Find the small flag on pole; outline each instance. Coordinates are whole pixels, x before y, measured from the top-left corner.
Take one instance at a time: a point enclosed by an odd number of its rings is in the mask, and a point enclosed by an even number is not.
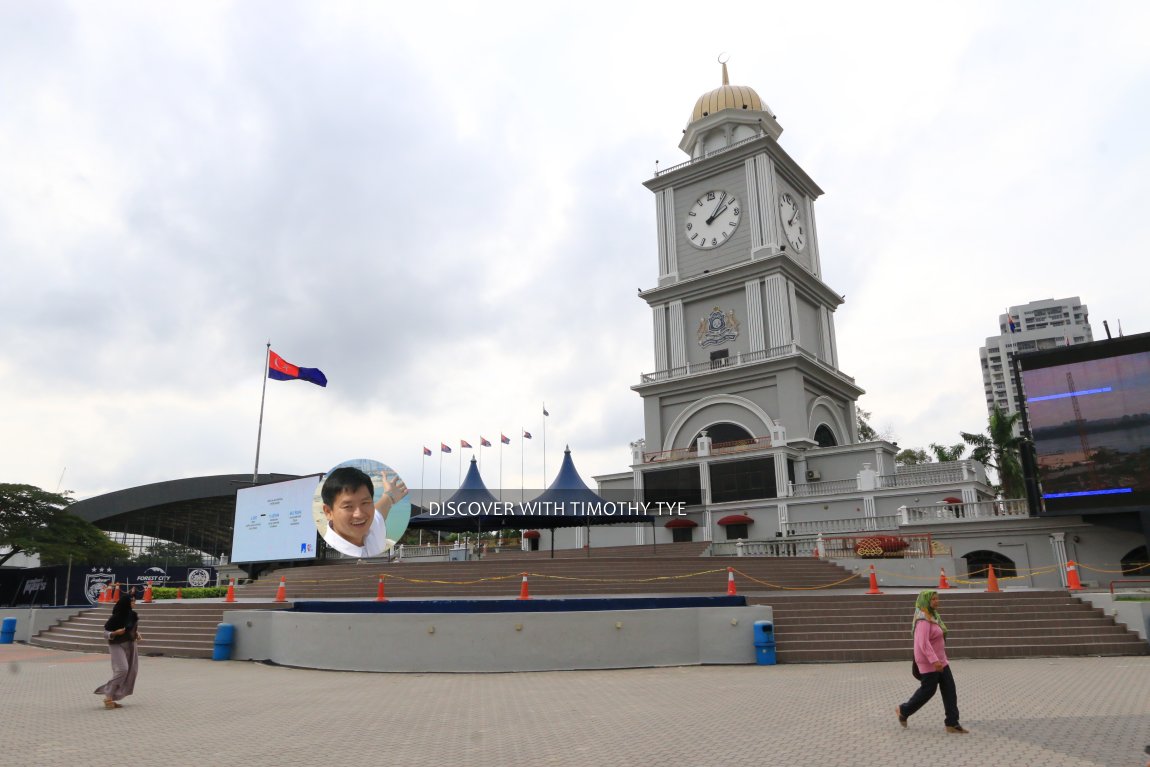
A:
[[[1019,331],[1019,325],[1018,321],[1008,310],[1007,314],[1009,330],[1011,334]]]
[[[441,443],[441,452],[446,453],[451,453],[452,449],[444,443]]]
[[[544,404],[542,411],[542,413],[544,417],[548,417],[549,413]]]
[[[480,440],[481,447],[491,447],[493,443],[491,443],[483,437],[481,435]]]
[[[501,432],[500,440],[502,444],[510,444],[511,441],[509,437],[508,437],[502,433]]]
[[[426,456],[431,456],[432,454],[432,450],[426,447],[423,447],[423,455]]]
[[[463,449],[472,449],[472,447],[470,443],[465,440],[460,440],[460,447]]]
[[[527,439],[532,439],[532,437],[531,433],[525,430],[523,432],[523,437]]]
[[[284,381],[289,380],[304,380],[323,387],[327,385],[327,378],[320,369],[300,367],[287,362],[275,352],[268,349],[268,378]]]

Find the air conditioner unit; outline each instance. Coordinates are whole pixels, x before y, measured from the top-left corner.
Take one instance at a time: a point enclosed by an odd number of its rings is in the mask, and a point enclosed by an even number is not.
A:
[[[806,473],[806,477],[808,481],[821,481],[821,475],[819,471],[815,470],[808,470]]]

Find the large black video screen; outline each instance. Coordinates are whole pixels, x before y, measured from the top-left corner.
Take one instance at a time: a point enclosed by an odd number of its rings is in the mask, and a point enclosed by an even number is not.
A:
[[[1150,334],[1139,335],[1019,357],[1030,431],[1034,444],[1044,514],[1106,512],[1150,508]]]

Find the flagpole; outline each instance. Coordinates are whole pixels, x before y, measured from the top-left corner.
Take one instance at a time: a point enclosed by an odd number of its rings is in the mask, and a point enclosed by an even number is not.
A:
[[[502,452],[504,444],[502,439],[503,435],[501,431],[500,434],[499,466],[499,500],[502,501]]]
[[[263,367],[263,379],[259,420],[259,424],[257,434],[257,443],[252,483],[254,485],[258,483],[258,472],[260,449],[262,437],[262,424],[266,394],[266,385],[268,377],[268,366],[270,358],[270,338],[266,346]]]
[[[442,459],[444,451],[443,450],[443,443],[441,442],[440,452],[439,471],[439,494],[438,498],[441,505],[442,503]]]
[[[461,442],[458,465],[457,487],[461,487],[462,471],[462,440]]]
[[[521,503],[525,502],[525,438],[525,431],[523,427],[521,427]]]
[[[543,469],[542,487],[547,487],[546,456],[546,426],[548,413],[544,402],[542,406],[542,410],[544,418],[542,428]]]
[[[420,502],[421,512],[426,510],[423,503],[425,482],[424,480],[426,459],[427,455],[423,445],[421,445],[421,470],[420,493]]]

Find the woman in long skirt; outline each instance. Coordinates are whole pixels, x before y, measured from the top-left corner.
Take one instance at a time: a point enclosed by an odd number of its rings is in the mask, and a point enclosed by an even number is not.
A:
[[[133,693],[138,667],[137,644],[141,637],[137,629],[138,623],[138,615],[133,609],[135,601],[134,595],[129,592],[122,595],[113,608],[111,615],[104,627],[104,636],[108,640],[113,676],[109,681],[97,688],[94,693],[104,695],[103,704],[106,709],[122,708],[121,704],[116,702]]]

